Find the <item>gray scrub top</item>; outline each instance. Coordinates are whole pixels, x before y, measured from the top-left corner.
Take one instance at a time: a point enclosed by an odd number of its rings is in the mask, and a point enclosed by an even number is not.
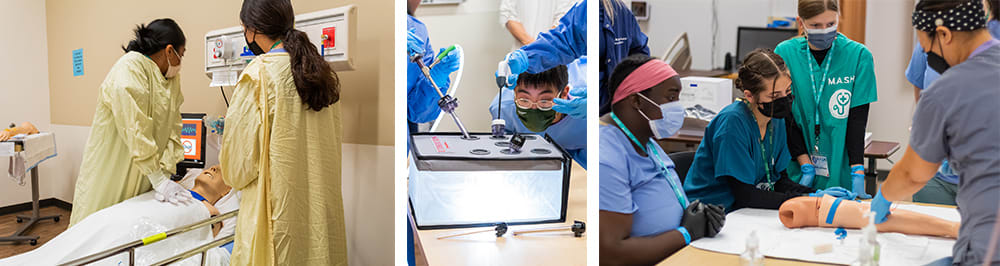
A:
[[[913,119],[910,143],[912,149],[924,160],[930,162],[940,162],[944,159],[948,159],[952,167],[961,174],[956,201],[961,218],[959,237],[953,247],[953,263],[962,265],[981,264],[986,253],[1000,202],[1000,107],[1000,45],[995,45],[950,68],[927,89],[922,92]],[[1000,256],[992,257],[993,264],[1000,262]]]

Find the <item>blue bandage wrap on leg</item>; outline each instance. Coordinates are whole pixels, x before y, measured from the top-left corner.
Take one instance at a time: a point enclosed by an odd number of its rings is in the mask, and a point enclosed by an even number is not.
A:
[[[841,198],[837,198],[833,203],[828,213],[827,218],[825,222],[828,224],[832,224],[837,209],[839,205],[842,200]]]

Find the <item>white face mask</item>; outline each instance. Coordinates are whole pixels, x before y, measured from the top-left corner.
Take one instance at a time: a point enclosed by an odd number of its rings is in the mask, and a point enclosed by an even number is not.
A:
[[[166,77],[164,78],[170,79],[176,77],[179,73],[181,69],[181,65],[179,60],[176,66],[171,64],[169,55],[167,55],[168,67],[167,71],[164,76]],[[179,59],[181,58],[179,54],[172,47],[171,52],[173,52]]]

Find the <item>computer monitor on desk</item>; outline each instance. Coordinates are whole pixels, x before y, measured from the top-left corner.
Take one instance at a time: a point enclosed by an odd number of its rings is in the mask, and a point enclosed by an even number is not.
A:
[[[791,28],[774,28],[748,27],[739,26],[737,34],[737,52],[734,66],[738,68],[747,54],[758,48],[768,48],[773,49],[781,42],[799,35],[797,29]]]

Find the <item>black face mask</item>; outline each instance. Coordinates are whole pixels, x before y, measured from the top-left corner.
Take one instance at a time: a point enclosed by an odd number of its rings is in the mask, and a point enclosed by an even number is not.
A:
[[[758,103],[758,110],[764,115],[768,117],[777,118],[786,118],[790,115],[792,102],[794,97],[790,95],[784,97],[778,98],[766,103]]]
[[[244,35],[246,43],[247,43],[248,47],[253,54],[256,55],[260,55],[265,53],[262,48],[258,45],[256,41],[251,42],[247,40],[245,35]],[[254,39],[255,37],[255,31],[254,33]]]
[[[935,71],[939,74],[943,74],[950,66],[944,58],[933,51],[931,47],[926,53],[927,59],[927,64]],[[932,41],[932,46],[933,48],[933,39]]]

